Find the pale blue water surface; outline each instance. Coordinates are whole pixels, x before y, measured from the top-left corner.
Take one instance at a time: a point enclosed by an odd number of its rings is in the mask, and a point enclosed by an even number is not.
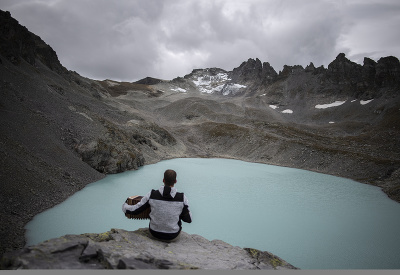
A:
[[[400,204],[389,199],[379,188],[359,183],[348,179],[297,169],[225,159],[188,159],[169,160],[142,167],[138,170],[109,176],[99,181],[88,185],[62,203],[36,216],[26,227],[26,234],[28,245],[68,234],[99,233],[108,231],[112,228],[134,230],[148,226],[148,220],[132,220],[125,217],[121,209],[122,204],[129,195],[144,195],[152,189],[158,189],[162,184],[163,173],[167,169],[174,169],[178,173],[176,188],[188,197],[193,219],[191,224],[183,223],[183,231],[192,234],[198,234],[210,240],[219,239],[236,246],[254,248],[272,253],[302,269],[400,269]]]

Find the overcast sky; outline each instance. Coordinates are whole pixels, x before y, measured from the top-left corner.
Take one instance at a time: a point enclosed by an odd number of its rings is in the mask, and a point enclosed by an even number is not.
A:
[[[10,11],[12,16],[34,33],[38,35],[56,51],[61,62],[67,69],[76,71],[83,76],[98,80],[109,79],[121,81],[135,81],[148,76],[169,80],[189,73],[196,68],[218,67],[227,70],[231,70],[250,58],[258,58],[263,62],[269,62],[278,73],[285,64],[307,66],[311,61],[316,66],[328,66],[341,51],[352,61],[362,64],[364,57],[369,57],[377,61],[380,57],[391,56],[400,57],[400,0],[394,0],[203,0],[40,0],[0,0],[0,9]]]

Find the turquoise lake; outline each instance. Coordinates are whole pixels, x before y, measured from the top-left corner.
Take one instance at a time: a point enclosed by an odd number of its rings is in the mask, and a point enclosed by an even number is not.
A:
[[[158,189],[162,184],[163,173],[167,169],[174,169],[177,173],[177,189],[188,197],[193,219],[191,224],[183,223],[183,231],[192,234],[198,234],[210,240],[219,239],[236,246],[254,248],[270,252],[282,258],[293,265],[302,269],[400,269],[400,204],[390,199],[377,187],[359,183],[348,179],[297,169],[226,159],[197,159],[185,158],[168,160],[142,167],[137,170],[109,176],[99,181],[88,185],[62,203],[36,216],[26,227],[26,237],[29,246],[45,240],[68,234],[99,233],[115,228],[134,230],[148,226],[148,220],[131,220],[126,218],[120,208],[129,195],[144,195],[152,189]]]

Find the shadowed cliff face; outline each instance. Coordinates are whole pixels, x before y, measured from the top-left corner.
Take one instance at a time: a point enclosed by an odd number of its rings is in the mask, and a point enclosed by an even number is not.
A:
[[[195,70],[189,74],[167,82],[149,77],[135,83],[91,80],[66,69],[59,63],[56,53],[45,42],[22,26],[8,13],[0,11],[0,67],[1,83],[0,111],[1,211],[1,251],[23,247],[23,227],[34,215],[59,203],[91,182],[97,181],[109,173],[118,173],[162,160],[179,157],[223,157],[306,169],[350,178],[366,183],[381,186],[391,199],[400,201],[400,137],[399,133],[400,125],[400,66],[397,57],[384,57],[376,62],[366,58],[363,65],[353,63],[341,54],[326,68],[315,68],[312,63],[305,68],[298,66],[286,66],[278,73],[266,62],[250,59],[231,71],[214,68]]]

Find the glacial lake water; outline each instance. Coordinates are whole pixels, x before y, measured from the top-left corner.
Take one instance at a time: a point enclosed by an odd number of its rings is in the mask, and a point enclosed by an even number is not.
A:
[[[167,169],[174,169],[178,173],[176,188],[187,195],[193,218],[192,224],[183,223],[183,231],[192,234],[198,234],[210,240],[219,239],[236,246],[254,248],[272,253],[302,269],[400,269],[400,204],[389,199],[379,188],[363,184],[347,179],[303,170],[227,159],[189,159],[173,159],[142,167],[138,170],[108,176],[100,181],[92,183],[60,204],[36,216],[26,227],[26,234],[28,245],[36,244],[42,241],[68,234],[99,233],[108,231],[112,228],[134,230],[148,226],[148,220],[130,220],[124,216],[121,207],[127,197],[133,195],[144,195],[152,189],[158,189],[162,184],[163,172]]]

